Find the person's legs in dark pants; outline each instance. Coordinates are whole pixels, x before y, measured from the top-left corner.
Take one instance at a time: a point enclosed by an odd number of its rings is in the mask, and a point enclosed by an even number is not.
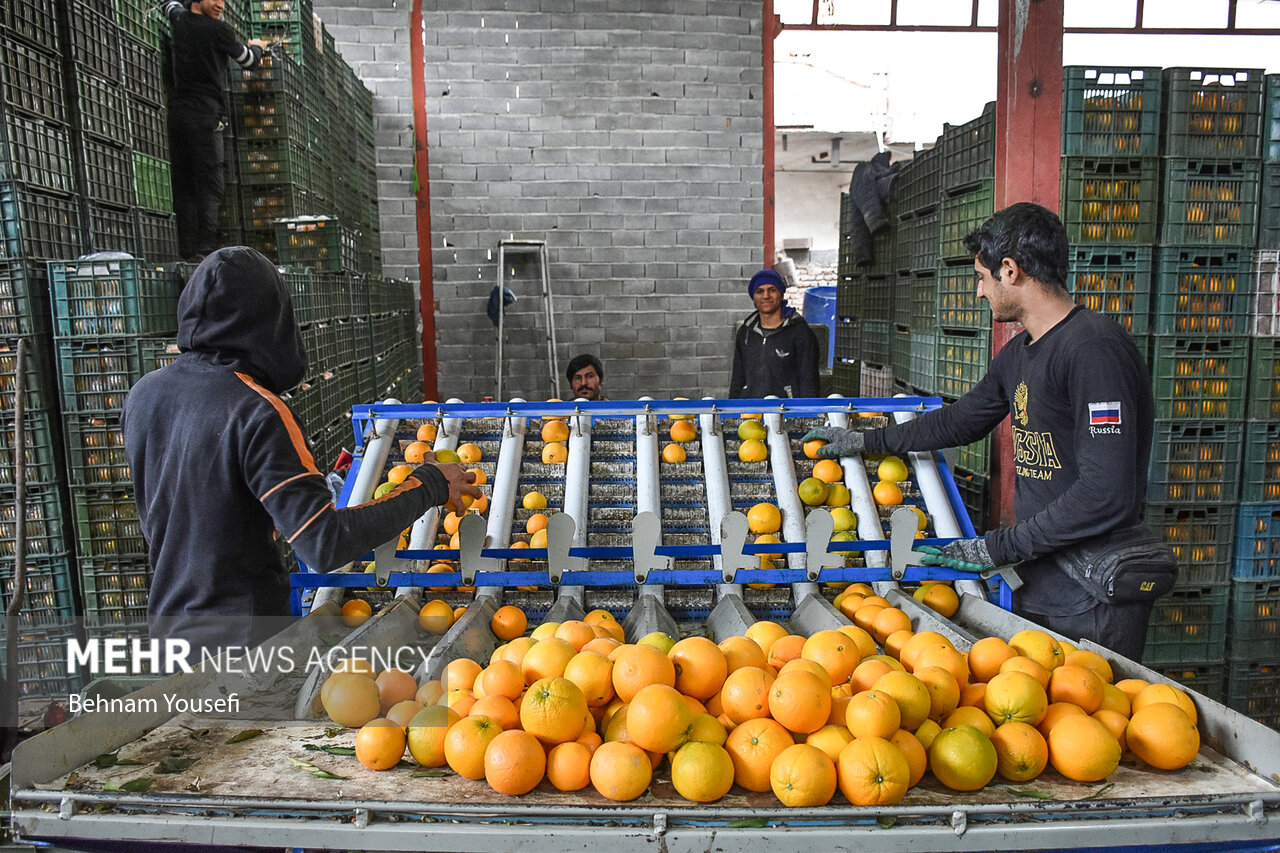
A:
[[[185,258],[209,253],[216,248],[220,204],[224,188],[223,158],[224,142],[218,116],[199,108],[176,103],[170,110],[171,171],[180,255]]]
[[[1153,605],[1152,601],[1129,604],[1098,604],[1084,613],[1066,616],[1049,616],[1024,612],[1020,615],[1071,640],[1088,639],[1136,662],[1141,662],[1150,615]]]

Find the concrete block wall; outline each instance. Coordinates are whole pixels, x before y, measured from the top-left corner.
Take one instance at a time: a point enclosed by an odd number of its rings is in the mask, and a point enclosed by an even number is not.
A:
[[[313,12],[323,20],[343,58],[373,94],[380,226],[384,277],[419,281],[416,202],[413,190],[413,121],[409,35],[409,4],[404,0],[313,0]]]
[[[427,126],[440,394],[475,400],[494,392],[496,330],[484,313],[495,280],[499,239],[547,240],[560,369],[578,352],[594,351],[606,365],[605,393],[614,398],[726,395],[733,323],[751,311],[744,283],[763,262],[761,6],[753,0],[645,0],[438,0],[426,14]],[[358,10],[321,0],[315,5],[348,61],[376,94],[381,190],[398,190],[411,173],[411,108],[407,73],[403,73],[403,103],[389,78],[406,33],[384,31],[391,22],[404,31],[407,9],[387,0],[366,0]],[[540,400],[552,395],[547,362],[546,329],[535,265],[523,258],[508,265],[507,283],[519,300],[507,312],[503,396]],[[404,222],[387,214],[396,197],[383,194],[382,224],[387,267],[394,269],[391,241],[414,247],[411,196],[404,195]],[[396,144],[396,129],[403,132],[403,151],[388,152],[382,146]],[[567,383],[560,381],[553,394],[568,397]]]

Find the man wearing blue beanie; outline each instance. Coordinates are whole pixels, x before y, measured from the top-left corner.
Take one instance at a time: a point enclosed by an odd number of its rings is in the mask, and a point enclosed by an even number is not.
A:
[[[782,275],[771,269],[762,269],[750,278],[748,291],[757,310],[743,322],[736,333],[729,398],[790,397],[815,397],[819,395],[818,346],[815,336],[803,318],[792,308],[784,306],[783,295],[787,285]]]

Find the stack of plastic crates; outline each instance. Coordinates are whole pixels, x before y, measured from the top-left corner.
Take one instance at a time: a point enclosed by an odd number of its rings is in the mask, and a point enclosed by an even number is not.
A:
[[[1252,347],[1249,379],[1246,396],[1240,502],[1235,530],[1236,546],[1232,577],[1228,647],[1228,705],[1273,727],[1280,728],[1280,350],[1280,217],[1275,185],[1280,162],[1280,77],[1269,77],[1263,128],[1264,209],[1252,266],[1253,297],[1248,321]]]
[[[119,419],[128,390],[146,372],[172,360],[177,301],[182,284],[177,268],[134,259],[50,261],[49,269],[57,359],[61,379],[63,420],[67,443],[67,477],[70,481],[73,527],[86,630],[90,637],[145,636],[149,568]]]
[[[56,4],[14,0],[0,5],[0,413],[4,414],[0,429],[0,654],[6,652],[5,611],[13,595],[19,530],[25,534],[26,579],[23,606],[18,615],[18,665],[16,689],[22,701],[62,697],[79,687],[79,678],[69,676],[66,666],[66,640],[77,635],[77,618],[66,487],[60,480],[62,436],[58,417],[57,384],[52,369],[46,259],[80,251],[83,241],[64,65],[66,46],[59,36]],[[27,499],[21,520],[17,514],[15,481],[21,430]],[[22,424],[15,426],[18,379],[24,383]],[[26,358],[20,376],[16,352],[22,342]]]

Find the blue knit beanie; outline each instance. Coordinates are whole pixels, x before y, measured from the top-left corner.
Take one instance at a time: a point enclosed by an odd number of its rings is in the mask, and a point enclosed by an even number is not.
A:
[[[764,284],[771,284],[777,288],[780,293],[784,293],[787,286],[785,279],[781,274],[772,269],[763,269],[753,275],[749,282],[748,289],[749,295],[753,297],[758,287]]]

